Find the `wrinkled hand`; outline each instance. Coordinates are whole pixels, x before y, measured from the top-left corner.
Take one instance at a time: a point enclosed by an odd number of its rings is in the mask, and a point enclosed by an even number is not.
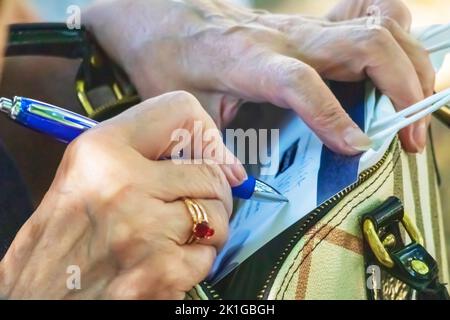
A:
[[[298,48],[300,44],[292,38],[293,31],[269,26],[270,18],[247,9],[234,6],[222,0],[194,0],[178,1],[156,0],[117,0],[104,5],[100,3],[85,13],[83,22],[91,28],[102,46],[128,73],[142,96],[147,97],[178,88],[191,92],[197,97],[219,125],[223,125],[233,119],[242,100],[258,102],[267,101],[279,106],[295,110],[322,139],[325,143],[335,150],[347,154],[355,154],[368,147],[370,141],[344,111],[335,97],[315,70],[298,59],[302,55]]]
[[[343,0],[326,16],[330,21],[337,22],[355,19],[354,23],[369,21],[377,22],[378,16],[382,27],[390,32],[393,38],[389,39],[384,39],[384,43],[382,43],[387,50],[393,50],[393,39],[401,46],[396,48],[397,62],[403,61],[403,66],[409,65],[409,68],[403,68],[404,72],[396,74],[397,69],[393,68],[391,73],[387,73],[385,77],[392,76],[392,82],[405,82],[405,84],[392,84],[393,88],[398,87],[407,89],[408,85],[411,93],[409,100],[403,101],[392,99],[398,109],[402,109],[407,106],[433,94],[435,79],[435,72],[428,55],[426,51],[419,42],[412,38],[408,33],[411,26],[411,13],[403,1],[399,0]],[[401,131],[400,134],[405,150],[413,152],[420,151],[425,147],[427,130],[429,124],[431,120],[430,116]],[[417,85],[417,79],[420,83],[424,96],[419,94],[420,91]],[[415,72],[412,71],[411,64],[414,68]],[[390,98],[396,98],[392,94]],[[368,18],[369,13],[372,17]],[[404,90],[405,95],[408,92]],[[402,96],[400,92],[398,96]]]
[[[164,95],[145,102],[138,106],[84,134],[69,146],[53,184],[41,205],[21,230],[0,265],[0,296],[9,298],[70,299],[116,298],[123,299],[136,299],[183,298],[185,293],[207,276],[217,252],[227,239],[228,220],[232,210],[230,184],[237,184],[246,176],[240,164],[218,166],[214,164],[182,165],[167,161],[154,161],[171,155],[173,143],[169,140],[174,129],[185,129],[192,133],[194,120],[204,124],[204,130],[216,128],[213,121],[190,94],[179,92]],[[209,214],[210,222],[216,233],[212,238],[190,245],[185,245],[191,234],[193,221],[182,200],[183,196],[195,199],[203,205]],[[81,269],[81,290],[69,290],[66,285],[68,277],[67,268],[74,265]],[[213,140],[206,146],[212,150],[230,153],[219,140]]]
[[[220,126],[233,119],[242,100],[257,102],[270,102],[281,107],[293,109],[313,129],[326,145],[338,152],[351,155],[367,149],[370,142],[344,111],[321,77],[344,81],[361,79],[367,75],[372,78],[379,88],[393,99],[398,108],[403,108],[423,98],[422,88],[426,95],[431,94],[433,75],[426,53],[393,19],[383,18],[381,28],[367,28],[366,18],[342,22],[333,22],[292,15],[275,15],[234,6],[222,0],[192,0],[178,1],[156,0],[114,0],[106,5],[100,4],[84,13],[84,23],[91,28],[106,51],[127,71],[143,97],[150,97],[170,90],[181,89],[190,91],[198,98]],[[425,127],[419,125],[402,133],[402,140],[407,151],[416,152],[421,150],[425,143]],[[396,0],[396,6],[383,5],[387,13],[393,12],[392,16],[402,18],[401,26],[406,28],[409,23],[407,14]],[[362,2],[357,13],[347,11],[353,1],[347,1],[336,12],[341,12],[344,19],[363,15],[364,7]],[[329,16],[339,21],[339,14],[335,13]]]

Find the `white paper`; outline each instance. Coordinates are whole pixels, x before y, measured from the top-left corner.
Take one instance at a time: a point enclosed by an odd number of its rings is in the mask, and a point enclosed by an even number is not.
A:
[[[238,264],[275,236],[279,234],[303,216],[305,212],[311,211],[316,207],[317,173],[319,169],[322,145],[320,141],[302,121],[295,117],[283,132],[280,138],[280,150],[282,154],[295,143],[297,147],[295,162],[284,172],[276,177],[271,176],[263,180],[275,188],[289,199],[290,203],[267,203],[252,201],[245,201],[231,222],[230,229],[230,239],[218,257],[213,269],[216,280],[221,278],[234,268]]]
[[[229,240],[224,248],[219,254],[215,262],[210,278],[213,283],[220,280],[261,247],[317,207],[318,172],[320,168],[321,156],[323,144],[307,126],[293,114],[292,118],[288,125],[282,128],[280,138],[280,155],[297,143],[297,148],[295,160],[287,170],[276,177],[266,177],[261,179],[277,189],[289,199],[289,203],[260,203],[252,201],[243,202],[237,211],[230,225],[230,235]],[[369,130],[371,125],[377,121],[395,113],[395,109],[389,98],[385,96],[376,101],[376,92],[372,85],[368,83],[365,105],[365,132]],[[418,38],[428,47],[450,40],[450,25],[445,27],[435,26],[416,32]],[[384,155],[396,135],[392,135],[392,137],[374,144],[382,146],[376,150],[370,150],[360,157],[358,174],[376,164]],[[450,48],[431,55],[436,71],[440,68],[446,54],[450,52]]]

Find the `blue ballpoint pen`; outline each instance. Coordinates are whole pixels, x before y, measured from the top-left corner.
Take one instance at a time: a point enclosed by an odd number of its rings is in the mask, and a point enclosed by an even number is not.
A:
[[[98,122],[75,113],[49,104],[22,97],[16,97],[12,100],[7,98],[0,98],[0,111],[7,114],[14,121],[26,127],[31,129],[53,137],[64,143],[69,143],[75,139],[81,134],[97,125]],[[241,185],[232,189],[234,197],[242,199],[249,199],[257,201],[278,202],[287,202],[289,200],[272,187],[261,181],[249,175],[249,179]]]

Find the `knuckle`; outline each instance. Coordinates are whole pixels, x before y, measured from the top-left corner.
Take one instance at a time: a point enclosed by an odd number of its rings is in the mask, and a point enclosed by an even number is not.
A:
[[[279,68],[277,74],[279,74],[280,82],[279,82],[282,88],[291,89],[298,88],[299,83],[306,81],[310,81],[318,76],[317,72],[310,66],[299,61],[295,59],[291,59],[290,61],[286,61],[286,63]]]
[[[380,25],[384,28],[390,32],[393,32],[398,25],[398,24],[395,20],[390,17],[386,16],[382,16],[381,18],[380,16]]]
[[[355,46],[356,52],[367,60],[368,59],[370,60],[380,58],[390,50],[395,41],[392,35],[389,30],[382,26],[378,26],[380,27],[365,29],[357,38],[357,45]]]
[[[179,110],[182,108],[189,111],[193,111],[195,112],[202,108],[199,101],[197,99],[194,95],[186,91],[177,91],[166,94],[167,98],[167,101],[170,106]]]
[[[218,164],[203,164],[198,167],[200,172],[200,175],[210,188],[211,194],[214,198],[218,198],[222,196],[226,187],[228,186],[227,179],[224,173]]]
[[[181,120],[190,121],[188,120],[208,121],[208,115],[197,98],[192,94],[186,91],[176,91],[174,92],[168,93],[162,96],[164,103],[166,106],[165,110],[168,114],[172,113],[176,115]]]
[[[233,53],[244,54],[256,46],[262,39],[270,37],[269,29],[264,27],[256,28],[251,24],[241,23],[235,23],[229,26],[225,31],[231,41],[233,45]]]
[[[123,207],[127,207],[129,203],[133,203],[136,199],[136,194],[139,192],[136,186],[129,182],[122,182],[112,194],[108,196],[107,201],[107,207],[110,207],[112,209],[116,209],[120,210]]]
[[[347,115],[343,109],[339,108],[332,104],[329,105],[326,105],[320,108],[315,109],[313,113],[313,120],[317,126],[318,130],[324,131],[324,132],[339,125],[345,117]]]
[[[313,78],[318,77],[318,74],[314,68],[306,64],[300,62],[298,66],[293,71],[297,73],[298,77],[302,80],[305,79],[307,80]]]
[[[249,34],[249,30],[246,26],[242,25],[237,25],[233,27],[233,30],[238,31],[244,31],[241,35],[236,38],[236,44],[237,42],[239,48],[244,52],[251,49],[252,48],[256,45],[256,43],[253,37]]]
[[[101,175],[105,180],[107,177],[107,167],[112,163],[114,159],[111,155],[114,148],[114,140],[111,138],[113,134],[110,127],[101,125],[98,127],[90,130],[84,133],[70,144],[67,148],[64,157],[65,162],[69,161],[69,165],[75,165],[87,173],[95,168],[95,176]],[[102,166],[96,165],[101,162]]]
[[[91,131],[92,132],[87,132],[83,134],[71,143],[68,146],[66,150],[66,155],[77,158],[81,156],[82,158],[86,155],[90,155],[93,151],[98,149],[99,145],[98,140],[98,136],[95,132]]]
[[[382,26],[378,28],[371,28],[367,30],[367,34],[366,43],[370,48],[371,49],[378,49],[390,44],[392,42],[393,38],[389,30],[387,29],[383,26]]]
[[[195,96],[188,92],[187,91],[179,90],[180,91],[175,91],[170,94],[170,99],[174,101],[174,102],[187,103],[193,104],[198,103],[197,98],[196,100]]]
[[[132,205],[135,205],[138,200],[138,193],[140,193],[136,186],[129,182],[120,181],[116,181],[114,186],[112,190],[106,194],[101,196],[99,200],[100,210],[96,210],[97,215],[105,216],[107,215],[127,213]]]
[[[67,148],[59,170],[66,173],[64,176],[64,181],[69,184],[75,182],[75,186],[79,184],[79,180],[83,182],[83,191],[88,191],[100,196],[104,187],[119,183],[112,178],[113,174],[112,169],[118,160],[111,156],[112,145],[106,136],[96,129],[91,132],[86,132],[70,144]],[[73,171],[77,174],[72,174]]]

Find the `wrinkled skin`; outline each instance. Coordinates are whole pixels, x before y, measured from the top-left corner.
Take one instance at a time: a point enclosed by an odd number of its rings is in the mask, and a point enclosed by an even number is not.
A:
[[[216,254],[226,240],[231,204],[230,187],[246,178],[241,165],[221,165],[177,166],[171,162],[157,160],[168,155],[172,145],[168,140],[173,129],[184,128],[192,133],[192,121],[201,121],[207,129],[216,126],[193,96],[181,91],[149,100],[87,133],[69,146],[51,188],[37,210],[21,230],[0,265],[0,296],[7,298],[70,298],[181,299],[186,291],[206,277]],[[83,16],[107,52],[121,64],[136,84],[143,97],[155,96],[176,89],[189,89],[200,99],[221,126],[233,118],[241,100],[270,101],[282,107],[294,109],[333,150],[352,155],[367,147],[367,138],[356,127],[324,84],[320,76],[338,80],[359,80],[367,74],[401,108],[429,94],[433,79],[426,54],[403,30],[409,29],[410,17],[405,7],[396,0],[374,1],[345,1],[327,16],[329,20],[259,13],[231,6],[222,1],[120,0],[91,9]],[[192,222],[180,198],[193,197],[205,206],[216,233],[212,239],[188,246],[184,244],[191,234]],[[382,19],[383,27],[376,29],[366,28],[365,19],[337,22],[364,16],[368,5],[378,2],[387,18]],[[402,132],[402,140],[408,151],[421,151],[422,145],[421,125],[417,125]],[[66,288],[67,268],[70,264],[81,267],[81,291],[73,291]],[[226,153],[225,146],[216,140],[216,148]]]
[[[182,92],[175,92],[146,101],[83,135],[69,146],[51,188],[37,210],[21,230],[0,265],[0,296],[15,299],[111,299],[182,299],[185,293],[207,276],[217,252],[224,244],[227,238],[229,217],[232,211],[231,186],[240,183],[245,177],[244,168],[237,162],[228,166],[219,166],[212,162],[195,165],[178,165],[170,161],[156,161],[171,154],[170,132],[178,128],[186,129],[192,134],[194,121],[200,121],[206,130],[215,128],[215,124],[192,95]],[[183,196],[195,199],[204,206],[215,233],[213,237],[190,245],[185,245],[192,233],[192,219],[183,202]],[[81,273],[81,290],[69,290],[66,285],[68,266],[78,265]],[[219,139],[210,148],[227,153],[226,148]],[[157,134],[166,134],[169,138],[164,140]],[[168,120],[167,111],[172,115]]]
[[[391,97],[398,109],[404,108],[433,93],[434,72],[426,51],[407,33],[411,20],[409,12],[402,2],[397,0],[381,1],[342,1],[325,19],[307,18],[296,15],[278,15],[237,7],[221,0],[190,0],[178,1],[156,0],[115,0],[107,6],[100,4],[84,13],[84,21],[94,32],[107,52],[126,69],[142,96],[147,97],[178,89],[187,90],[197,96],[219,125],[225,125],[233,118],[242,100],[258,102],[267,101],[279,106],[295,110],[329,147],[338,152],[351,155],[367,149],[370,143],[344,111],[337,100],[323,82],[322,77],[333,80],[352,81],[370,77],[382,92]],[[401,131],[401,141],[408,152],[421,152],[426,144],[427,119]],[[380,6],[380,25],[376,27],[368,23],[367,8],[374,4]]]

